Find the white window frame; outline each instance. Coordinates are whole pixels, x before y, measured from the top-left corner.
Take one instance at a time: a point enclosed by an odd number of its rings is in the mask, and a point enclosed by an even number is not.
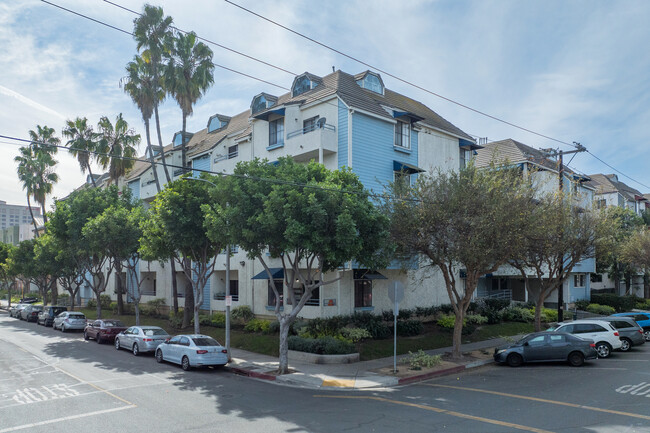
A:
[[[410,123],[402,122],[397,122],[395,126],[394,143],[395,147],[411,150],[411,136],[412,132]],[[401,143],[398,144],[397,136],[401,136]]]

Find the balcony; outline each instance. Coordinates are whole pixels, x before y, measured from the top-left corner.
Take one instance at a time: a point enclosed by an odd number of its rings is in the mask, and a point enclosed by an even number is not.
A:
[[[291,132],[287,134],[284,146],[286,153],[293,156],[297,160],[302,160],[319,159],[319,150],[322,149],[324,155],[332,154],[337,152],[337,136],[335,126],[328,124],[324,124],[320,127],[315,125]]]

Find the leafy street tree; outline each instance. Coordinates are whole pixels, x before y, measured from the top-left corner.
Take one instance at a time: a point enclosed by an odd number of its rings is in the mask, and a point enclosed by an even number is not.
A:
[[[14,277],[11,272],[10,267],[9,259],[15,247],[9,243],[0,242],[0,287],[5,286],[8,291],[8,304],[11,308],[11,291],[14,285],[13,281]]]
[[[21,277],[28,288],[32,283],[36,286],[44,302],[46,301],[49,289],[51,288],[48,278],[49,276],[44,272],[43,267],[36,259],[35,247],[37,242],[36,238],[35,239],[25,240],[19,243],[16,249],[13,250],[10,258],[13,264],[13,272]]]
[[[599,238],[597,248],[597,271],[600,273],[607,273],[609,278],[614,281],[616,294],[621,294],[620,285],[621,279],[625,280],[626,292],[630,293],[632,276],[636,274],[637,270],[632,264],[622,259],[622,250],[629,239],[637,233],[639,229],[645,225],[643,218],[639,217],[634,211],[616,206],[606,208],[602,211],[606,226],[606,230],[603,231],[603,236]]]
[[[159,93],[165,94],[155,82],[152,69],[152,65],[139,56],[135,56],[133,61],[128,64],[126,68],[128,76],[124,84],[124,89],[141,111],[142,117],[144,122],[147,142],[147,153],[157,190],[160,193],[161,187],[156,166],[152,147],[150,129],[150,121],[153,111],[153,106],[160,97]],[[166,166],[164,167],[167,178],[167,182],[171,181]]]
[[[621,256],[622,260],[632,265],[643,272],[644,276],[644,298],[650,299],[650,286],[647,281],[650,273],[650,229],[644,227],[639,229],[635,234],[629,237],[621,249]]]
[[[166,66],[163,59],[168,58],[173,36],[172,17],[164,16],[163,8],[145,4],[142,14],[134,20],[134,28],[133,33],[137,44],[137,48],[141,53],[140,58],[149,67],[145,68],[138,64],[134,71],[130,63],[127,67],[130,82],[135,72],[136,83],[141,90],[138,94],[138,103],[129,90],[125,89],[132,97],[142,112],[145,119],[145,106],[149,111],[149,102],[154,113],[159,146],[161,150],[161,156],[167,183],[171,182],[162,140],[158,107],[163,102],[167,92],[163,84],[163,77]]]
[[[114,268],[118,289],[118,314],[122,314],[123,306],[121,300],[121,294],[126,292],[129,297],[135,301],[136,319],[139,325],[139,304],[140,296],[136,296],[132,287],[126,288],[122,286],[123,282],[121,276],[123,267],[127,267],[134,279],[139,279],[136,270],[138,259],[139,240],[142,235],[140,224],[146,213],[141,206],[132,206],[129,202],[119,201],[116,205],[110,206],[99,215],[89,220],[85,225],[82,232],[92,251],[97,252],[108,259],[108,266]]]
[[[534,325],[536,331],[541,331],[541,315],[545,300],[564,283],[576,265],[594,256],[595,250],[594,246],[598,236],[600,220],[598,213],[577,207],[571,197],[558,194],[549,194],[539,200],[529,216],[531,224],[523,235],[524,242],[517,244],[518,248],[512,248],[510,264],[520,272],[524,280],[530,299],[534,299],[536,307]],[[535,289],[528,283],[531,270],[538,285]]]
[[[177,102],[182,112],[182,142],[181,147],[183,168],[185,169],[187,148],[186,143],[186,125],[187,117],[193,114],[193,106],[205,93],[214,81],[214,66],[212,62],[213,52],[208,46],[198,41],[195,33],[191,32],[186,34],[180,33],[173,39],[171,47],[171,57],[165,75],[165,88]]]
[[[127,122],[120,113],[116,118],[114,126],[106,116],[101,117],[98,126],[100,133],[100,137],[97,148],[98,154],[98,161],[103,170],[108,169],[110,180],[116,182],[119,178],[123,176],[133,167],[141,137],[130,128]]]
[[[45,290],[49,295],[50,304],[55,306],[58,302],[58,291],[57,282],[60,272],[60,268],[57,259],[59,252],[58,246],[55,238],[48,233],[37,239],[34,246],[34,254],[35,264],[37,271],[45,281],[46,286]],[[44,297],[44,304],[47,298]]]
[[[59,138],[55,137],[55,130],[46,126],[37,125],[36,131],[30,130],[29,135],[32,141],[29,145],[33,148],[34,160],[34,179],[33,194],[34,198],[41,206],[44,223],[47,223],[47,217],[45,205],[47,195],[51,194],[54,184],[58,182],[59,176],[54,172],[54,168],[57,163],[53,156],[57,153],[60,142]]]
[[[352,259],[362,267],[377,269],[385,267],[390,259],[388,220],[370,201],[367,192],[355,174],[347,170],[330,171],[320,164],[312,162],[307,165],[296,164],[291,158],[279,158],[277,166],[258,159],[237,164],[234,176],[223,179],[211,178],[219,187],[211,189],[211,203],[217,200],[226,205],[219,207],[204,205],[208,235],[215,242],[226,239],[229,232],[231,241],[246,250],[249,257],[260,261],[267,273],[276,301],[274,312],[280,325],[279,374],[288,373],[288,335],[290,327],[314,291],[339,279],[328,274]],[[284,311],[280,303],[284,288],[276,286],[271,274],[269,260],[280,261],[284,270],[284,284],[286,291]],[[293,284],[297,279],[304,291],[297,295]]]
[[[214,271],[216,256],[227,244],[219,238],[212,239],[208,238],[204,225],[205,215],[201,205],[207,205],[211,208],[220,209],[220,199],[211,200],[208,190],[210,183],[200,180],[181,178],[169,184],[153,201],[149,218],[144,221],[140,252],[145,260],[178,258],[191,290],[185,290],[185,305],[183,321],[183,327],[189,326],[190,319],[189,314],[193,312],[195,333],[200,333],[199,310],[203,302],[204,287]]]
[[[104,189],[94,188],[85,188],[74,192],[65,199],[57,202],[48,228],[56,238],[65,245],[69,255],[76,263],[75,268],[83,279],[91,288],[96,296],[97,304],[97,317],[101,318],[101,308],[100,295],[105,292],[113,267],[107,267],[109,259],[103,248],[98,248],[97,244],[88,230],[84,231],[84,227],[88,221],[98,216],[111,206],[119,206],[130,207],[132,198],[128,188],[121,191],[114,185]]]
[[[526,232],[530,229],[529,216],[535,201],[535,189],[521,175],[519,170],[503,167],[492,167],[480,170],[471,164],[460,171],[441,172],[436,175],[420,175],[414,186],[392,185],[391,191],[396,198],[387,198],[384,204],[386,212],[392,222],[392,238],[396,243],[400,254],[411,256],[414,252],[422,255],[425,265],[439,269],[445,281],[445,286],[455,314],[455,322],[453,334],[453,358],[461,358],[461,333],[466,313],[481,276],[495,271],[509,260],[512,252],[522,241]],[[456,278],[463,269],[466,276],[463,284]]]
[[[88,124],[87,118],[82,118],[78,117],[74,120],[67,120],[66,125],[62,131],[62,135],[69,139],[66,144],[71,154],[76,157],[81,169],[82,173],[88,172],[90,176],[93,186],[97,186],[92,173],[91,162],[94,157],[93,154],[96,150],[97,146],[97,135],[93,130],[92,126]]]

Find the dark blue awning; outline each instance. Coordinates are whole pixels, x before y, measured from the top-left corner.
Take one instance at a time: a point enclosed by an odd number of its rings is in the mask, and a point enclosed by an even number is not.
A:
[[[405,172],[409,174],[414,174],[426,171],[416,166],[410,164],[397,161],[394,161],[393,168],[394,171],[401,172]]]
[[[378,272],[374,271],[369,271],[366,269],[353,269],[353,280],[385,280],[388,278]]]
[[[475,143],[471,141],[463,139],[459,139],[459,147],[469,150],[474,150],[481,149],[485,146],[478,145]]]
[[[398,111],[394,110],[393,113],[393,117],[396,118],[406,118],[410,119],[411,123],[419,121],[424,120],[424,118],[413,113],[405,111]]]
[[[270,272],[271,270],[272,279],[284,279],[284,269],[282,268],[269,268]],[[270,279],[266,270],[264,270],[253,277],[251,278],[254,279],[261,280]]]
[[[278,108],[269,110],[252,116],[254,118],[268,121],[269,116],[272,114],[276,114],[282,116],[286,115],[285,114],[285,107],[280,107]]]

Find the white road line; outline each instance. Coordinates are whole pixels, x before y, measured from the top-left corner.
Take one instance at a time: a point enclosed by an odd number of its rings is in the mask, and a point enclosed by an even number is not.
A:
[[[59,418],[33,423],[12,427],[0,430],[0,433],[5,433],[17,431],[50,424],[82,418],[92,416],[108,413],[129,409],[136,407],[132,405],[127,405],[121,407],[91,412]]]

